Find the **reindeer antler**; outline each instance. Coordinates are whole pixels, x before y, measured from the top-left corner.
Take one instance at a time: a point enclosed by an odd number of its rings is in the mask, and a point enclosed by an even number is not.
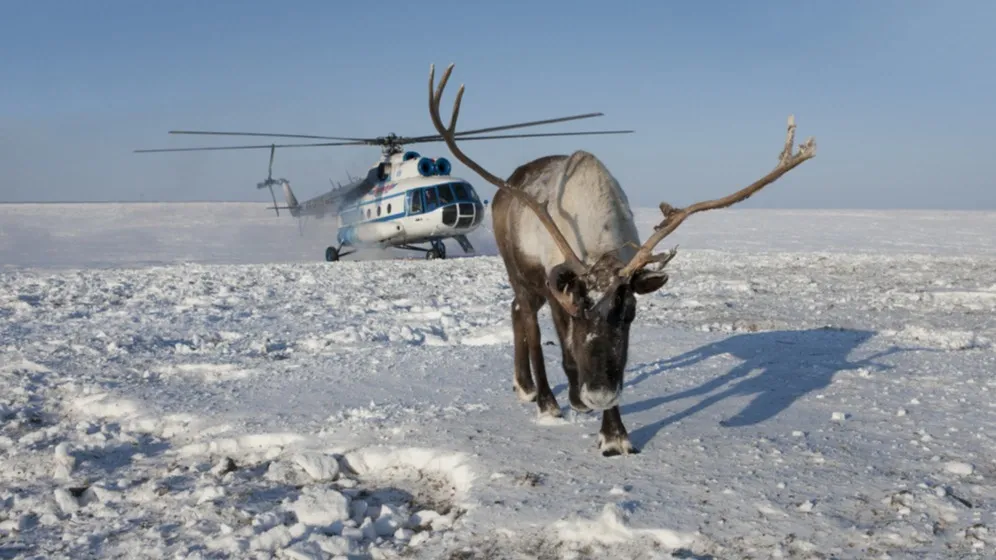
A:
[[[622,277],[628,277],[645,266],[654,262],[661,263],[662,267],[675,256],[676,248],[662,254],[652,255],[652,249],[673,232],[686,218],[698,212],[727,207],[743,201],[805,161],[814,157],[816,152],[815,140],[811,137],[804,143],[800,145],[798,153],[792,154],[796,124],[793,115],[788,117],[788,126],[785,144],[780,156],[778,165],[769,173],[743,189],[720,199],[699,202],[685,208],[677,209],[664,202],[659,205],[665,219],[655,227],[655,231],[639,249],[632,259],[618,274]]]
[[[440,117],[439,108],[442,93],[453,69],[455,64],[449,64],[434,91],[434,63],[430,67],[429,88],[430,101],[429,103],[430,115],[434,125],[455,157],[486,180],[501,189],[505,190],[531,209],[547,229],[567,260],[568,266],[580,275],[585,271],[584,265],[554,222],[547,209],[549,201],[541,203],[522,190],[513,188],[504,181],[487,171],[467,156],[457,147],[454,135],[464,88],[461,83],[455,99],[449,126],[444,126]]]

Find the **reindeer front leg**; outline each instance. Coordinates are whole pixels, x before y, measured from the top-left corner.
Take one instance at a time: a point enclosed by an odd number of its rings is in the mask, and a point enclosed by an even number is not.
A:
[[[602,425],[599,434],[599,447],[603,456],[608,457],[624,454],[636,454],[640,452],[630,441],[627,431],[622,422],[620,408],[617,406],[603,412],[602,419]]]
[[[555,325],[562,351],[562,365],[568,381],[568,392],[570,405],[575,411],[585,413],[590,412],[591,408],[584,404],[580,397],[580,388],[577,363],[572,354],[568,332],[568,326],[569,316],[557,302],[551,299],[549,302],[553,321]]]

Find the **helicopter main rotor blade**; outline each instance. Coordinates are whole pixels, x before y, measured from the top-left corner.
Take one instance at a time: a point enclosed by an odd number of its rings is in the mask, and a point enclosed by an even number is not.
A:
[[[302,144],[279,144],[158,149],[147,149],[133,150],[137,153],[201,151],[257,149],[344,146],[389,146],[444,141],[443,137],[437,134],[415,137],[399,137],[392,135],[386,137],[366,138],[337,137],[312,135],[245,132],[172,130],[170,134],[243,136],[254,136],[336,140],[341,142]],[[547,137],[589,135],[619,134],[632,133],[632,130],[620,131],[595,131],[477,136],[486,133],[590,118],[605,115],[599,112],[567,116],[456,132],[455,136],[460,140],[478,140]]]
[[[338,142],[336,143],[293,144],[275,144],[257,145],[235,146],[202,147],[182,148],[156,149],[144,149],[134,150],[134,153],[173,152],[198,151],[229,150],[256,149],[290,148],[303,147],[351,146],[367,145],[367,142]]]
[[[243,136],[270,137],[297,138],[306,139],[335,140],[341,141],[370,142],[377,140],[372,138],[363,138],[341,137],[295,134],[248,132],[203,131],[179,130],[170,130],[168,134],[201,135]]]
[[[550,133],[533,133],[519,134],[497,135],[462,137],[456,138],[460,142],[474,140],[510,139],[519,138],[555,137],[566,136],[595,135],[622,134],[626,134],[636,132],[632,130],[612,130],[608,131],[586,131],[572,132]],[[418,143],[426,143],[430,142],[443,141],[443,139],[422,140]],[[409,142],[410,144],[416,142]]]
[[[602,112],[596,112],[549,119],[498,126],[455,132],[454,136],[459,139],[465,136],[520,128],[550,124],[595,117],[604,116]],[[406,144],[441,140],[443,136],[436,134],[402,139]]]
[[[549,124],[602,116],[605,114],[599,112],[590,113],[557,118],[506,125],[465,131],[459,131],[454,133],[455,136],[477,134],[491,132]]]

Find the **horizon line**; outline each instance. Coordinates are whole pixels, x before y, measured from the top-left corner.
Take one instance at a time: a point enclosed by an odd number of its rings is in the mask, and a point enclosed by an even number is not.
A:
[[[758,207],[746,208],[729,207],[721,210],[744,211],[755,211],[759,210],[770,211],[891,211],[914,212],[956,212],[977,213],[996,212],[996,208],[988,209],[956,208],[895,207],[886,207],[882,208],[868,207],[848,206],[846,207]],[[176,201],[154,200],[103,200],[89,201],[83,200],[33,201],[0,201],[0,205],[10,206],[15,205],[53,205],[62,204],[83,205],[106,204],[133,204],[137,205],[146,204],[257,204],[262,205],[271,204],[271,201],[221,200],[188,200]],[[657,209],[658,205],[631,205],[632,210],[649,209]]]

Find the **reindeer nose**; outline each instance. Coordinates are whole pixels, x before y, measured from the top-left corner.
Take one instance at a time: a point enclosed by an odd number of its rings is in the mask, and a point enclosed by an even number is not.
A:
[[[621,392],[621,387],[614,389],[604,386],[593,386],[585,384],[581,386],[580,397],[583,403],[595,410],[606,410],[618,406]]]

